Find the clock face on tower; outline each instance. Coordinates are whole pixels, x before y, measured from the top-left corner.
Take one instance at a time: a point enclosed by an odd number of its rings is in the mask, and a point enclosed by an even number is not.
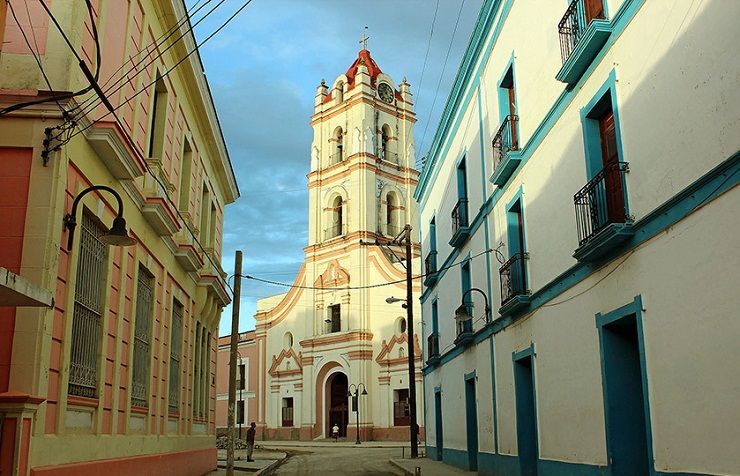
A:
[[[388,103],[393,103],[394,96],[392,87],[386,83],[380,83],[378,87],[378,92],[380,99]]]

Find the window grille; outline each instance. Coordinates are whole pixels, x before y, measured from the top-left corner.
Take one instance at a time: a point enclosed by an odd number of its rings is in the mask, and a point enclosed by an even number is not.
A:
[[[169,402],[169,409],[173,411],[177,411],[179,407],[180,383],[180,362],[182,350],[182,337],[183,305],[175,300],[173,304],[173,309],[171,330],[170,353]]]
[[[79,254],[77,269],[72,327],[69,385],[68,394],[94,398],[97,397],[98,364],[101,338],[101,325],[104,302],[104,289],[106,282],[107,246],[99,239],[106,232],[93,217],[84,212],[82,219]]]
[[[140,266],[137,281],[137,299],[134,332],[134,349],[132,383],[132,405],[146,407],[148,403],[148,391],[150,360],[151,320],[153,310],[154,278],[144,267]]]

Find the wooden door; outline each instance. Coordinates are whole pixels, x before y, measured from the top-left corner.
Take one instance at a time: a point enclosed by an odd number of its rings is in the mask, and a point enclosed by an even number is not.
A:
[[[594,19],[604,19],[604,11],[603,0],[585,0],[585,8],[586,26]]]
[[[624,194],[622,176],[619,166],[619,157],[617,147],[616,133],[613,112],[610,110],[599,119],[599,127],[601,144],[602,160],[605,175],[604,192],[606,201],[607,223],[621,223],[625,221],[625,213]]]
[[[513,80],[511,86],[507,88],[508,90],[509,118],[510,117],[511,145],[511,150],[518,150],[517,123],[516,113],[515,92]]]

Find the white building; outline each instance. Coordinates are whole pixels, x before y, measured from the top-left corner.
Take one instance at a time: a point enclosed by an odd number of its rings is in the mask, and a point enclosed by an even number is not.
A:
[[[424,378],[428,456],[459,466],[497,475],[572,474],[740,474],[740,387],[736,363],[740,360],[739,248],[740,64],[736,40],[740,25],[740,1],[582,0],[570,1],[485,0],[416,189],[426,277],[422,298],[425,351]],[[474,319],[454,321],[466,289],[479,288],[464,296]],[[485,317],[483,294],[490,300],[491,317]]]
[[[307,440],[331,436],[331,427],[338,424],[341,437],[356,438],[357,420],[347,394],[360,384],[359,423],[361,439],[407,439],[409,435],[409,375],[405,310],[398,303],[386,304],[388,296],[406,296],[405,268],[393,254],[403,255],[403,248],[371,245],[377,240],[385,244],[401,233],[405,224],[419,221],[412,194],[419,175],[413,167],[415,156],[413,133],[414,116],[409,85],[405,80],[398,85],[382,71],[364,48],[349,69],[328,87],[322,81],[317,90],[311,123],[314,133],[308,177],[309,199],[309,242],[305,250],[306,258],[290,291],[257,302],[256,341],[259,348],[258,423],[264,437]],[[417,394],[421,397],[420,309],[417,301],[415,347],[417,353],[415,379]],[[414,275],[420,273],[419,243],[414,239],[412,266]],[[421,292],[417,282],[416,296]],[[417,407],[423,406],[419,397]]]

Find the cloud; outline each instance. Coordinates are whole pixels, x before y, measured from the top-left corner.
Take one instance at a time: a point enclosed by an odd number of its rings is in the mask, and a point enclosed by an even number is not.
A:
[[[418,152],[423,155],[428,148],[481,5],[481,0],[450,1],[441,0],[422,83],[419,88],[436,0],[378,0],[371,2],[343,0],[272,0],[252,3],[231,23],[202,48],[201,53],[242,196],[225,210],[223,266],[229,275],[233,274],[235,249],[244,249],[244,272],[282,282],[292,282],[303,260],[303,249],[307,244],[308,195],[305,189],[313,130],[307,123],[312,112],[315,88],[323,77],[329,84],[353,62],[360,47],[358,42],[367,25],[370,38],[368,47],[380,67],[398,83],[405,75],[411,84],[418,121],[415,130]],[[244,280],[240,329],[254,328],[253,315],[258,297],[286,292],[286,288]],[[207,36],[241,5],[241,1],[229,1],[195,30],[199,39]],[[451,41],[452,33],[460,6],[464,5],[448,63],[444,66],[444,58]],[[231,310],[224,311],[220,335],[230,333]],[[435,105],[424,143],[419,144],[433,101]],[[438,93],[436,88],[444,67],[444,73]]]

